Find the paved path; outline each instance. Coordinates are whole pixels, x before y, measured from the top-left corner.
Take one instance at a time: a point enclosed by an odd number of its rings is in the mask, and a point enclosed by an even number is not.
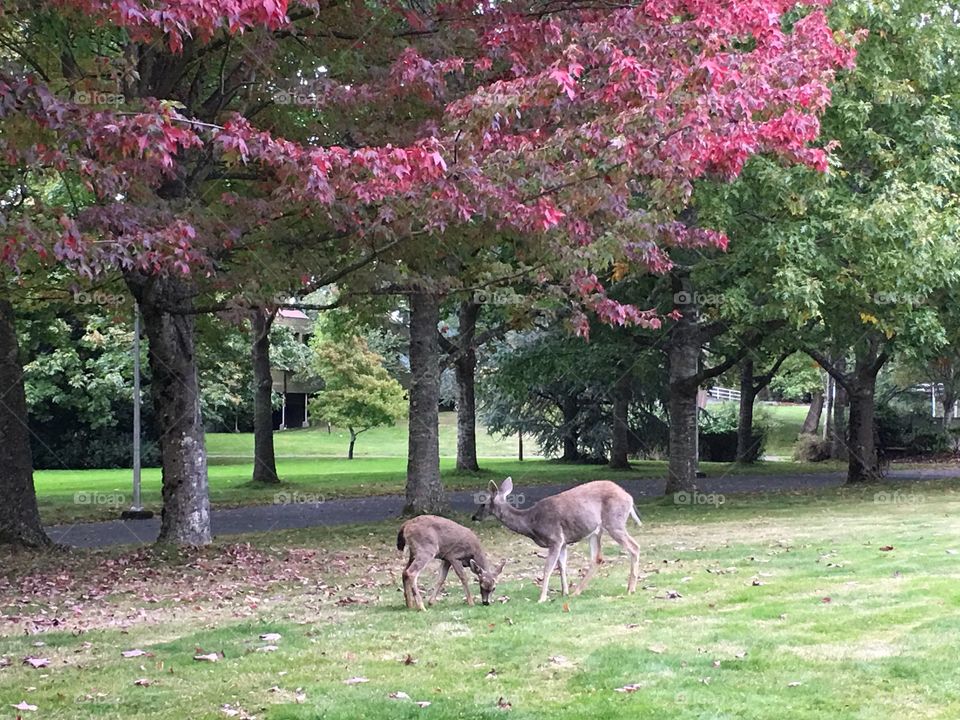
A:
[[[226,535],[320,526],[331,526],[381,521],[398,518],[405,500],[397,495],[362,498],[330,500],[326,502],[253,506],[212,510],[212,523],[214,535]],[[99,547],[127,544],[144,544],[154,542],[159,531],[159,518],[150,520],[112,521],[55,526],[46,528],[56,542],[81,547]],[[839,486],[845,477],[842,473],[756,476],[742,475],[702,479],[698,483],[700,492],[725,494],[821,488]],[[960,478],[960,468],[894,470],[888,473],[887,478],[892,480],[913,481]],[[664,493],[665,479],[640,478],[619,483],[636,498],[661,497]],[[566,484],[516,487],[517,499],[526,505],[573,486]],[[449,503],[454,510],[469,511],[477,505],[474,491],[456,491],[448,494]]]

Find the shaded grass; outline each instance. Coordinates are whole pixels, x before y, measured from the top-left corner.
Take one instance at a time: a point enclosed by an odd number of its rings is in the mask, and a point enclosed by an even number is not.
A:
[[[267,720],[330,718],[503,718],[498,699],[510,704],[509,718],[551,718],[810,719],[956,718],[960,712],[960,660],[955,651],[960,584],[960,544],[953,518],[960,509],[960,496],[949,482],[898,487],[913,503],[875,503],[876,487],[771,496],[729,496],[722,508],[678,507],[660,501],[642,504],[645,527],[632,531],[642,544],[644,578],[637,596],[623,596],[627,565],[614,546],[607,546],[607,564],[584,596],[537,606],[536,576],[543,561],[534,545],[491,523],[477,527],[494,558],[511,558],[498,591],[502,601],[489,608],[464,606],[454,583],[438,605],[422,615],[403,609],[398,576],[402,560],[393,548],[396,523],[251,535],[252,548],[235,553],[236,544],[139,561],[118,550],[11,558],[6,567],[33,572],[34,604],[24,610],[24,586],[0,583],[0,608],[22,620],[1,625],[0,653],[14,664],[0,671],[0,698],[37,704],[43,718],[223,718],[223,704]],[[62,625],[43,634],[43,649],[23,631],[61,616]],[[282,634],[276,653],[255,653],[262,632]],[[84,585],[100,588],[104,577],[112,578],[106,597],[83,601]],[[196,648],[225,653],[219,663],[203,664],[191,660]],[[52,667],[35,671],[18,663],[24,656],[49,656]],[[119,653],[130,646],[148,650],[152,657],[124,661]],[[584,567],[583,547],[575,546],[570,568]],[[76,583],[49,598],[46,579],[53,584]],[[359,675],[370,681],[348,686],[343,681]],[[639,687],[632,693],[615,692],[629,683]],[[261,580],[262,572],[277,572],[276,580]],[[389,699],[400,690],[411,700]],[[133,686],[143,676],[150,687]],[[430,701],[423,710],[412,701]]]

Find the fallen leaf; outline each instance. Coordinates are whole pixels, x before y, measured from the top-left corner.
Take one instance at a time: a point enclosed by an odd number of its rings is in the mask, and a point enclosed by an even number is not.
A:
[[[279,648],[275,645],[266,645],[256,649],[256,652],[264,653],[277,651]]]
[[[26,701],[21,701],[20,703],[15,705],[10,705],[15,709],[22,711],[34,712],[39,708],[35,705],[28,704]]]
[[[0,657],[0,668],[3,668],[8,667],[11,665],[11,661],[6,657]]]
[[[568,603],[564,602],[562,606],[562,611],[566,613],[570,613],[570,608]]]
[[[642,688],[642,684],[638,683],[630,684],[615,689],[615,692],[626,693],[632,693]]]
[[[344,681],[343,680],[344,684],[351,685],[370,682],[367,678],[363,677],[351,677]]]
[[[832,602],[832,598],[828,596],[821,598],[821,602],[825,604],[830,603]]]
[[[502,710],[508,710],[512,709],[512,704],[508,701],[506,701],[504,697],[500,696],[497,702],[497,707]]]
[[[879,548],[880,550],[886,552],[894,550],[894,546],[890,545],[886,545]]]
[[[402,662],[405,665],[413,665],[417,663],[417,659],[413,658],[411,654],[407,654]]]
[[[498,677],[497,676],[497,672],[495,668],[491,668],[487,673],[485,677],[486,679],[490,679]]]
[[[432,702],[426,701],[417,701],[415,704],[421,708],[425,708],[430,706]]]
[[[50,662],[48,658],[40,658],[28,657],[24,659],[23,664],[27,664],[34,668],[41,668],[48,667]]]
[[[392,699],[403,700],[409,700],[410,696],[406,693],[402,691],[397,691],[389,694],[388,698]]]
[[[271,642],[276,642],[280,640],[282,636],[277,633],[264,633],[259,636],[260,640]]]
[[[957,550],[951,549],[947,549],[946,552],[947,554],[951,555],[955,555],[959,552]]]
[[[209,653],[207,654],[198,654],[193,657],[194,661],[209,662],[217,662],[221,659],[221,655],[218,653]]]
[[[788,687],[796,687],[801,686],[802,683],[798,681],[792,681],[787,684]]]
[[[666,645],[659,644],[648,646],[648,651],[656,654],[660,654],[664,653],[667,649]]]
[[[135,686],[145,687],[149,687],[152,683],[152,681],[146,678],[139,678],[134,683]]]
[[[125,658],[134,658],[148,655],[148,653],[140,649],[132,649],[130,650],[122,651],[121,655]]]

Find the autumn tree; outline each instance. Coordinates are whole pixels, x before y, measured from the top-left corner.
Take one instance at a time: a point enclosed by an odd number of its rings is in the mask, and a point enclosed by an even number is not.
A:
[[[407,12],[389,3],[317,6],[273,0],[231,0],[146,3],[139,0],[52,0],[24,5],[9,1],[1,21],[16,41],[5,49],[14,62],[0,76],[0,118],[5,162],[60,181],[70,189],[71,203],[31,203],[30,213],[16,213],[1,253],[7,267],[18,268],[26,255],[55,257],[83,276],[118,272],[142,308],[161,443],[164,506],[160,540],[199,545],[210,541],[206,462],[195,358],[194,319],[208,297],[234,296],[244,280],[277,282],[275,261],[297,252],[307,262],[299,280],[316,284],[358,264],[382,259],[381,268],[404,266],[422,359],[414,392],[424,413],[435,402],[436,306],[447,288],[432,273],[448,248],[460,248],[465,234],[487,223],[502,232],[545,239],[567,269],[548,280],[567,290],[573,302],[612,324],[656,325],[656,313],[612,301],[589,266],[620,259],[642,272],[667,269],[660,244],[724,244],[721,234],[674,224],[698,176],[735,176],[754,153],[770,151],[794,161],[823,166],[824,152],[807,146],[816,137],[834,69],[853,58],[843,39],[831,33],[822,10],[771,0],[742,0],[733,3],[645,2],[635,6],[599,8],[591,2],[543,8],[519,1],[491,5],[464,0]],[[428,511],[443,495],[430,436],[409,475],[424,481],[410,492],[412,508]]]
[[[403,389],[383,366],[381,357],[369,349],[362,338],[356,337],[336,342],[322,340],[314,346],[314,367],[324,386],[311,400],[311,411],[314,416],[339,428],[346,428],[350,436],[348,459],[353,459],[355,442],[360,434],[374,428],[393,425],[406,415],[406,400]]]

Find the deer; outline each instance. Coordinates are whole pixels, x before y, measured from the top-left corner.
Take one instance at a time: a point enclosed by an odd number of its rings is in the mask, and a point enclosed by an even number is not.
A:
[[[513,506],[508,499],[513,490],[512,477],[507,477],[499,488],[491,480],[489,496],[472,518],[477,522],[492,514],[512,531],[530,538],[539,546],[548,549],[539,603],[547,601],[550,578],[558,564],[562,595],[568,595],[567,562],[567,546],[589,538],[592,564],[571,595],[579,595],[586,587],[603,561],[601,539],[604,530],[630,555],[631,561],[627,589],[628,594],[634,594],[639,573],[640,546],[626,530],[627,520],[631,517],[642,527],[631,495],[611,481],[593,481],[543,499],[526,509],[520,509]]]
[[[473,606],[474,600],[464,568],[469,567],[479,581],[482,604],[488,605],[506,561],[502,561],[496,568],[491,565],[476,534],[472,530],[450,520],[435,515],[422,515],[407,521],[400,528],[397,538],[397,549],[403,551],[405,547],[409,548],[408,562],[402,574],[405,601],[408,608],[424,611],[425,607],[418,586],[419,573],[435,558],[442,560],[437,584],[428,601],[428,605],[433,605],[444,585],[451,566],[463,585],[468,605]]]

